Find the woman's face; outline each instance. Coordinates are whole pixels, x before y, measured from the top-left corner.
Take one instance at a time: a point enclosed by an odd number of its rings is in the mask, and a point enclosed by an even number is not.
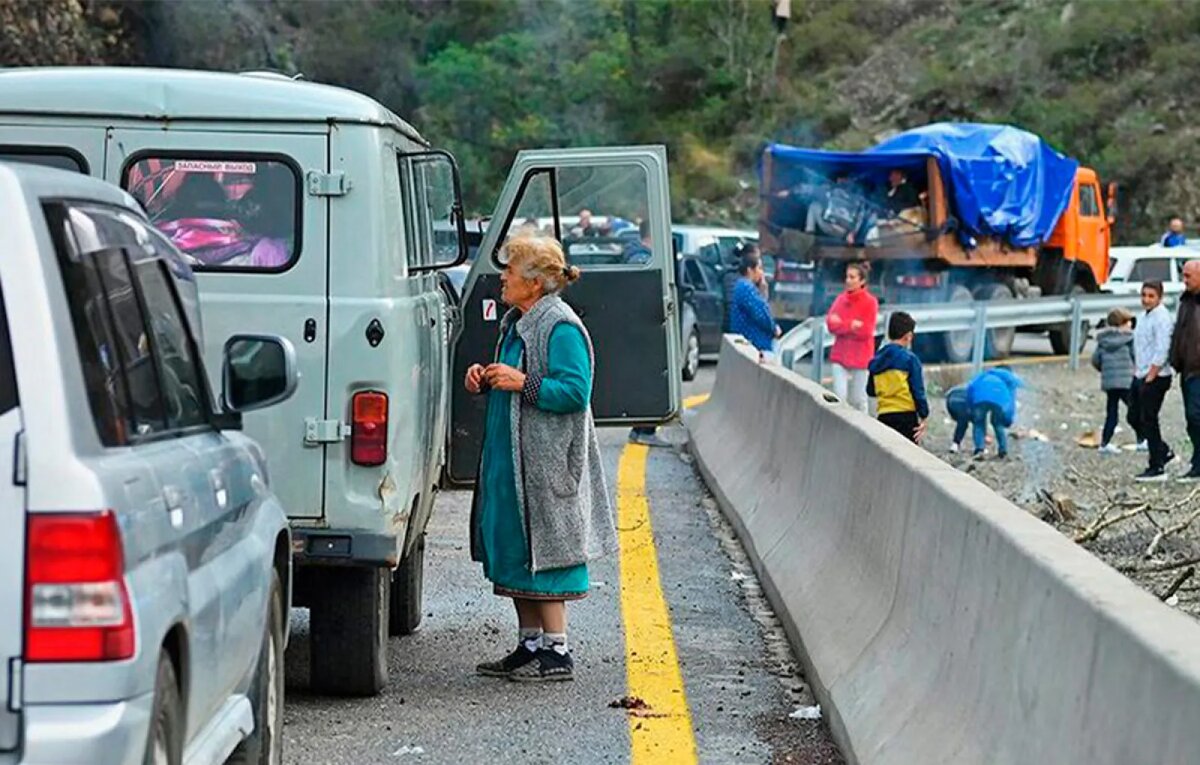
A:
[[[765,277],[765,273],[761,261],[759,261],[754,267],[747,272],[747,276],[753,284],[760,285],[763,281]]]
[[[509,306],[529,306],[542,296],[542,288],[540,283],[535,279],[526,278],[520,262],[509,261],[501,275],[502,289],[502,301]]]
[[[864,286],[863,280],[860,272],[855,268],[847,269],[844,283],[847,291],[852,292],[859,290]]]

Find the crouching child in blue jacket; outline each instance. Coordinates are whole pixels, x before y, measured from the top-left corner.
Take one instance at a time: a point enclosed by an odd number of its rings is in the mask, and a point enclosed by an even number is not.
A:
[[[915,319],[905,312],[896,312],[890,315],[888,326],[888,342],[882,346],[869,364],[868,395],[877,398],[877,419],[917,444],[924,436],[929,409],[926,396],[921,362],[911,349],[915,330]]]
[[[1024,385],[1022,380],[1006,367],[1002,366],[984,371],[971,380],[966,389],[966,413],[973,427],[974,454],[977,458],[984,455],[987,429],[989,421],[994,432],[999,458],[1004,459],[1008,453],[1007,429],[1014,425],[1016,414],[1016,390]],[[956,428],[956,444],[965,434],[965,423],[960,430]]]

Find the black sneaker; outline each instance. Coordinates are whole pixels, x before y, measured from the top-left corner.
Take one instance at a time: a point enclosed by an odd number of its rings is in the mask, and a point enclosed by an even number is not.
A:
[[[519,667],[508,674],[508,679],[515,682],[544,682],[567,681],[573,680],[573,659],[569,653],[560,654],[552,649],[540,649],[536,655],[536,659]]]
[[[533,662],[538,655],[538,651],[530,651],[520,644],[513,651],[502,659],[477,665],[476,670],[478,674],[489,677],[509,677],[512,672]]]
[[[1155,468],[1152,467],[1137,475],[1134,480],[1138,482],[1164,482],[1168,479],[1164,468],[1159,467]]]
[[[1186,473],[1177,477],[1176,480],[1177,483],[1186,484],[1191,483],[1200,482],[1200,467],[1193,467]]]

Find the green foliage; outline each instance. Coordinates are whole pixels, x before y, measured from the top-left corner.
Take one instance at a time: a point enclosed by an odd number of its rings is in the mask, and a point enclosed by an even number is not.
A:
[[[776,38],[768,0],[0,0],[0,56],[5,64],[122,62],[235,70],[266,67],[367,92],[416,125],[434,144],[452,150],[462,166],[470,209],[486,214],[517,150],[528,147],[664,142],[672,159],[672,196],[677,217],[740,224],[755,217],[754,167],[765,141],[858,150],[893,132],[939,119],[1010,122],[1045,136],[1053,145],[1124,185],[1119,237],[1141,242],[1157,234],[1167,215],[1178,213],[1200,224],[1200,143],[1195,140],[1200,62],[1200,3],[1193,0],[792,0],[792,20],[784,38]]]

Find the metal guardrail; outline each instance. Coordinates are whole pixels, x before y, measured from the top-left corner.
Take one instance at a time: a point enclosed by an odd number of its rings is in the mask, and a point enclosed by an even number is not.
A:
[[[975,373],[982,369],[986,345],[986,331],[992,328],[1028,326],[1043,326],[1069,323],[1071,329],[1069,365],[1072,370],[1077,369],[1082,338],[1080,334],[1104,318],[1114,308],[1130,309],[1135,312],[1141,307],[1139,295],[1097,295],[1093,294],[1004,301],[981,301],[934,304],[910,304],[890,306],[879,313],[875,335],[884,335],[890,313],[897,310],[907,311],[916,320],[918,334],[973,331],[972,365]],[[797,362],[808,355],[813,357],[811,377],[819,382],[824,376],[825,353],[814,354],[814,348],[826,349],[832,346],[834,338],[826,329],[825,315],[806,319],[783,336],[778,344],[781,364],[793,370]],[[1163,302],[1170,307],[1177,301],[1177,297],[1167,296]]]

